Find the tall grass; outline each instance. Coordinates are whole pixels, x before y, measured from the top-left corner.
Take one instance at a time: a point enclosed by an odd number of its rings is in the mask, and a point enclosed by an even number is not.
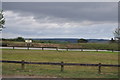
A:
[[[33,41],[32,45],[33,47],[36,46],[36,47],[43,46],[47,46],[45,47],[50,46],[48,47],[52,46],[50,47],[54,46],[55,48],[55,46],[61,48],[78,48],[89,49],[93,49],[106,50],[115,50],[120,51],[120,47],[118,43],[66,43],[62,44],[56,43],[52,44],[54,43],[34,43]],[[24,46],[28,45],[24,42],[20,42],[8,41],[3,41],[3,43],[7,43],[9,47],[10,46],[17,46],[15,45],[20,46],[18,45],[22,46]]]

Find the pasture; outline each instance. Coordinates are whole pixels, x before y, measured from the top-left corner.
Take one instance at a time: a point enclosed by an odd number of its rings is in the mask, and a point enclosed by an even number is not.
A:
[[[34,62],[60,62],[62,61],[66,63],[83,63],[96,64],[100,63],[105,64],[118,64],[118,53],[116,52],[94,52],[86,51],[82,52],[78,51],[60,51],[44,50],[46,51],[38,50],[20,50],[14,49],[16,50],[8,49],[3,49],[2,52],[3,52],[2,56],[2,60],[11,60],[20,61],[22,60]],[[65,78],[118,78],[118,68],[116,67],[102,67],[102,73],[100,74],[98,74],[98,67],[93,67],[75,66],[65,66],[65,70],[62,72],[60,72],[60,66],[52,65],[44,65],[26,64],[25,66],[25,70],[23,70],[20,68],[20,64],[6,63],[2,63],[3,70],[2,74],[5,75],[16,75],[23,76],[21,75],[28,76],[37,76],[48,77]]]
[[[52,47],[65,48],[74,48],[89,49],[94,49],[97,50],[95,49],[104,50],[108,50],[120,51],[119,48],[120,50],[120,47],[118,43],[39,43],[33,42],[30,47],[47,47],[45,46],[50,47],[48,46]],[[10,46],[21,46],[25,47],[27,44],[25,42],[21,42],[9,41],[3,41],[2,43],[4,44],[8,44],[8,48]]]

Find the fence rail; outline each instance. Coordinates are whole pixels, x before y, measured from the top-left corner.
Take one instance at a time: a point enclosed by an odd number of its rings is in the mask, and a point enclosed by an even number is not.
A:
[[[61,63],[55,62],[28,62],[24,61],[24,64],[38,64],[51,65],[61,65]],[[78,66],[76,65],[81,66],[98,66],[100,64],[88,64],[74,63],[63,63],[63,65]],[[11,61],[4,60],[0,61],[0,62],[7,63],[22,63],[22,61]],[[101,66],[114,67],[120,67],[120,65],[116,65],[108,64],[101,64]]]
[[[64,66],[97,66],[98,68],[98,73],[101,73],[101,68],[102,66],[107,67],[120,67],[120,65],[106,64],[100,64],[102,63],[94,64],[88,64],[74,63],[65,63],[62,61],[58,63],[59,62],[27,62],[23,60],[19,61],[13,61],[4,60],[0,61],[0,62],[5,63],[17,63],[21,64],[21,68],[24,70],[25,68],[25,64],[33,64],[46,65],[60,65],[61,67],[61,72],[64,71]]]
[[[87,49],[81,48],[65,48],[53,47],[35,47],[23,46],[10,46],[8,47],[4,47],[6,48],[17,49],[21,48],[30,50],[30,48],[41,48],[41,50],[45,50],[46,48],[53,49],[59,51],[61,49],[68,51],[74,49],[75,50],[76,49],[78,51],[78,49],[80,50],[79,51],[87,51],[85,50],[90,51],[98,51],[96,52],[104,50],[102,51],[109,51],[113,52],[117,50],[109,49],[110,50],[99,49]],[[120,52],[120,50],[116,51],[119,52]],[[2,48],[2,47],[1,46],[1,48]]]

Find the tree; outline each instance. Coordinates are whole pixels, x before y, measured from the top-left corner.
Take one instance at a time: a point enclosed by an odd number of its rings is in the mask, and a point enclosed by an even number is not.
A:
[[[18,37],[14,40],[19,41],[25,41],[24,38],[20,37]]]
[[[114,43],[116,41],[112,38],[111,37],[110,43]]]
[[[116,40],[120,41],[120,27],[116,28],[114,32],[114,36],[115,40]]]
[[[5,20],[4,16],[3,15],[3,11],[4,10],[0,11],[0,31],[4,28]]]
[[[82,38],[78,40],[78,43],[87,43],[89,41],[87,40]]]

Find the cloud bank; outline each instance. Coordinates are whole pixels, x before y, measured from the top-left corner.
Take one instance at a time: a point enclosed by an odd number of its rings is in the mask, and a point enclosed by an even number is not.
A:
[[[113,32],[114,30],[117,26],[118,15],[117,14],[117,3],[112,3],[88,2],[82,3],[84,2],[74,3],[66,3],[61,2],[57,3],[53,2],[49,3],[40,2],[36,3],[31,2],[21,2],[23,3],[17,2],[13,2],[9,3],[9,2],[6,3],[7,2],[3,3],[4,15],[6,19],[6,27],[3,31],[3,37],[7,38],[11,38],[20,36],[28,38],[109,38],[113,37]]]

